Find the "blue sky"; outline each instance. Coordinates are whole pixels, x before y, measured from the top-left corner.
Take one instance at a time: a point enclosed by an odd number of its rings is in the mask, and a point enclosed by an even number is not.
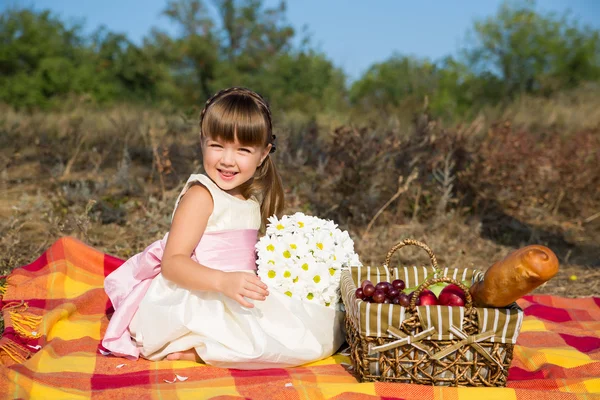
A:
[[[395,53],[405,54],[437,60],[447,55],[455,55],[465,43],[465,37],[474,20],[493,15],[502,0],[423,0],[419,1],[399,0],[288,0],[287,20],[300,32],[305,25],[311,34],[313,46],[322,51],[352,79],[356,79],[374,63],[384,61]],[[137,44],[155,26],[172,33],[177,32],[160,13],[165,8],[166,0],[0,0],[0,3],[33,7],[37,9],[50,9],[66,20],[73,19],[84,20],[88,32],[101,25],[105,25],[112,31],[124,33]],[[561,14],[567,10],[582,23],[600,30],[600,0],[538,0],[536,7],[541,12],[553,11]],[[265,5],[276,5],[279,0],[265,0]]]

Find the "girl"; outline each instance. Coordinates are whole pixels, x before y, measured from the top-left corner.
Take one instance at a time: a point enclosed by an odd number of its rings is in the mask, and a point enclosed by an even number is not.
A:
[[[256,265],[255,246],[259,229],[264,229],[268,217],[283,212],[283,193],[281,181],[269,154],[275,150],[269,106],[260,95],[247,89],[231,88],[219,92],[208,100],[200,116],[200,137],[205,174],[191,175],[176,202],[169,233],[126,262],[105,279],[105,289],[115,309],[101,344],[115,355],[136,359],[140,356],[153,360],[196,360],[219,366],[250,369],[299,365],[331,355],[344,341],[341,325],[343,314],[316,304],[301,302],[279,293],[271,293],[255,273]]]

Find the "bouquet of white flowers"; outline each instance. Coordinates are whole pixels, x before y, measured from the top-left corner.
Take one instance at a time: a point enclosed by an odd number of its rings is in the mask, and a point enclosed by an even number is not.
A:
[[[342,269],[352,266],[361,266],[358,256],[354,251],[354,243],[347,231],[341,231],[334,222],[303,214],[299,212],[290,216],[286,215],[279,219],[275,216],[270,217],[266,230],[266,235],[259,240],[256,246],[258,258],[258,275],[272,290],[276,290],[294,298],[319,303],[327,307],[336,308],[340,300],[340,278]]]

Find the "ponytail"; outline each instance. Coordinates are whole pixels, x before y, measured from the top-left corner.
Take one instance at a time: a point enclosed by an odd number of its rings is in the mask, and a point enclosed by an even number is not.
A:
[[[259,199],[261,206],[261,226],[260,231],[264,233],[268,222],[268,218],[274,215],[281,216],[284,206],[284,192],[281,178],[277,170],[274,161],[269,154],[257,170],[254,178],[248,188],[249,195],[253,195]]]

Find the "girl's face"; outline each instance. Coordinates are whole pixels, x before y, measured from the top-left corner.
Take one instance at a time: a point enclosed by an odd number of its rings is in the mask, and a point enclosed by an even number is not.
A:
[[[269,153],[271,147],[270,143],[267,147],[259,146],[249,146],[240,144],[237,139],[233,142],[227,142],[221,139],[215,138],[204,138],[202,142],[203,165],[206,173],[222,190],[236,197],[243,198],[239,187],[253,177],[257,168],[260,166]]]

